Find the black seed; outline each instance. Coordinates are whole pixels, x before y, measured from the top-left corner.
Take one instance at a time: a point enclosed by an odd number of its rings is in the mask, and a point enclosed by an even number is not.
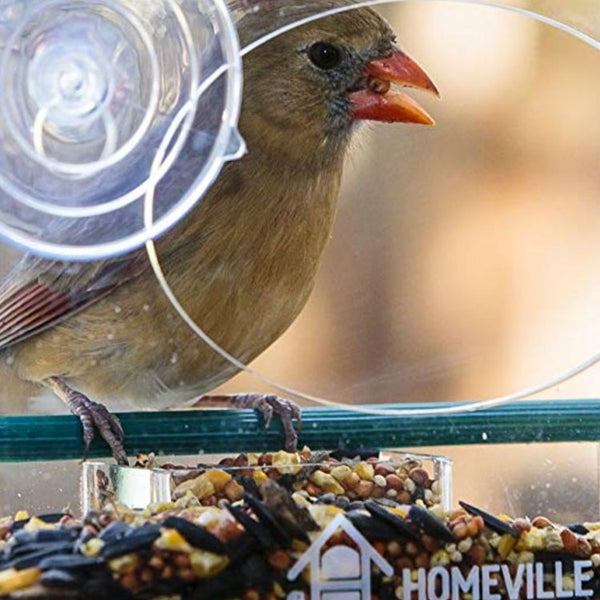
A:
[[[417,487],[413,492],[411,495],[411,503],[415,503],[420,500],[424,500],[424,489],[420,487]]]
[[[177,530],[193,547],[206,550],[218,554],[225,554],[226,550],[225,545],[215,536],[206,529],[180,517],[170,516],[162,524],[163,527],[171,528]]]
[[[57,542],[74,541],[79,536],[79,531],[72,529],[43,529],[34,533],[23,530],[19,530],[14,534],[13,539],[17,545],[25,545],[35,543],[48,543]]]
[[[398,531],[382,521],[362,512],[352,511],[345,514],[352,523],[366,539],[374,541],[388,541],[397,540],[399,537]]]
[[[239,567],[240,577],[245,584],[247,588],[255,589],[264,594],[268,594],[272,589],[273,583],[272,568],[260,554],[253,554]]]
[[[409,519],[427,534],[435,538],[446,542],[451,543],[456,541],[452,533],[442,520],[426,509],[418,505],[412,505],[409,510]]]
[[[330,457],[337,460],[341,460],[345,458],[352,459],[357,457],[361,460],[365,461],[369,458],[379,458],[380,451],[376,449],[361,448],[363,449],[339,449],[334,451],[330,453]]]
[[[133,530],[133,532],[117,540],[105,544],[100,551],[100,555],[105,559],[109,559],[150,547],[160,534],[160,526],[157,524],[148,524]]]
[[[73,529],[41,529],[35,535],[36,541],[43,543],[65,541],[75,541],[79,535],[79,530]]]
[[[227,505],[227,508],[234,517],[244,528],[247,532],[255,538],[262,547],[270,549],[277,545],[269,531],[260,523],[254,520],[239,507],[231,505]]]
[[[295,503],[290,493],[280,486],[275,481],[271,480],[261,486],[263,501],[272,514],[275,515],[278,522],[288,533],[292,537],[303,541],[310,545],[310,539],[307,534],[308,531],[318,531],[319,527],[306,508]]]
[[[281,547],[288,548],[291,544],[292,538],[287,532],[279,523],[269,510],[266,505],[255,497],[249,494],[245,494],[244,497],[245,502],[250,506],[258,518],[260,522],[264,524]]]
[[[68,552],[72,551],[72,544],[70,541],[62,542],[43,543],[39,542],[34,542],[16,545],[11,547],[9,553],[11,559],[24,556],[46,550],[49,552],[60,553]]]
[[[25,544],[32,543],[37,541],[36,536],[34,533],[24,530],[19,530],[14,533],[13,538],[16,544]]]
[[[243,487],[246,492],[260,498],[260,492],[255,480],[251,477],[239,475],[233,478]]]
[[[412,526],[397,515],[384,508],[372,500],[365,501],[365,508],[373,515],[398,531],[401,535],[417,541],[419,537],[413,529]]]
[[[332,504],[335,502],[336,498],[335,494],[334,494],[330,492],[322,495],[317,499],[317,502],[321,504]]]
[[[290,473],[286,473],[277,478],[277,483],[284,488],[290,492],[293,492],[293,485],[296,481],[296,476]]]
[[[361,501],[352,501],[348,506],[348,510],[359,510],[364,508],[364,503]]]
[[[335,500],[334,505],[339,508],[343,509],[347,509],[348,508],[350,504],[350,500],[345,496],[337,496]]]
[[[133,532],[133,528],[127,524],[118,520],[111,522],[111,523],[99,533],[98,537],[102,540],[107,543],[115,541]]]
[[[580,535],[584,535],[588,533],[590,531],[582,524],[577,523],[574,523],[566,525],[566,527],[575,533],[579,534]]]
[[[36,518],[38,518],[46,523],[51,524],[57,523],[62,517],[67,516],[71,516],[65,513],[51,513],[49,514],[40,515]],[[22,529],[30,520],[30,516],[29,518],[19,520],[14,522],[11,528],[12,532]]]
[[[372,499],[378,504],[386,507],[393,508],[397,508],[402,506],[397,502],[388,498],[383,497],[381,498]]]
[[[471,514],[482,517],[487,526],[494,531],[500,534],[508,534],[518,539],[519,534],[513,525],[498,518],[490,514],[483,510],[461,501],[459,501],[459,505]]]
[[[46,514],[38,515],[37,519],[38,518],[46,523],[52,524],[57,523],[65,516],[71,517],[70,513],[50,513]]]
[[[69,543],[67,547],[59,548],[59,544],[47,544],[43,549],[23,555],[17,557],[7,563],[5,563],[4,568],[8,568],[13,567],[18,570],[24,569],[37,566],[44,558],[59,554],[70,554],[72,551],[72,545]]]
[[[248,558],[252,554],[263,550],[257,542],[255,537],[247,533],[246,533],[230,541],[227,545],[227,553],[230,558],[230,564],[235,565],[240,564]]]
[[[17,531],[21,529],[28,523],[30,519],[26,518],[27,519],[23,519],[15,521],[11,527],[11,532]]]
[[[51,556],[44,559],[38,564],[38,568],[42,570],[42,571],[55,569],[64,570],[74,570],[85,569],[99,565],[105,562],[100,559],[77,554],[70,555],[65,555]]]
[[[73,588],[78,587],[82,579],[71,572],[58,569],[52,569],[43,573],[40,580],[43,585],[50,588]]]

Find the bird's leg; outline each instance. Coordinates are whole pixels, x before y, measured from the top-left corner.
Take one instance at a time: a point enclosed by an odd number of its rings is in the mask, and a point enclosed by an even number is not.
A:
[[[285,434],[285,450],[290,451],[295,451],[297,447],[298,435],[294,426],[294,420],[298,421],[298,429],[301,429],[302,421],[300,407],[290,400],[273,395],[251,394],[221,395],[211,395],[203,396],[194,403],[193,407],[212,407],[246,409],[254,409],[261,413],[264,419],[266,429],[270,425],[273,415],[278,416],[283,426]]]
[[[51,389],[69,408],[80,420],[83,428],[84,446],[84,461],[87,455],[88,450],[97,430],[110,447],[113,455],[118,464],[129,465],[123,444],[124,440],[124,432],[118,418],[109,412],[105,406],[91,400],[83,394],[71,388],[60,377],[51,377],[44,381],[45,385]]]

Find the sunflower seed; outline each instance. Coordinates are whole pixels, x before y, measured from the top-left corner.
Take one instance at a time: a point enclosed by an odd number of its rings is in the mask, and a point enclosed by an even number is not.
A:
[[[43,571],[56,569],[61,570],[75,570],[88,568],[103,564],[102,560],[97,558],[89,557],[78,554],[71,555],[63,555],[51,556],[44,559],[38,564],[38,568]]]
[[[410,520],[423,530],[427,534],[435,538],[446,542],[451,543],[456,541],[451,531],[442,520],[426,509],[418,505],[411,505],[408,515]]]
[[[270,549],[277,545],[269,531],[261,524],[248,515],[239,507],[228,504],[227,508],[234,517],[244,528],[247,532],[255,538],[262,547]]]
[[[169,516],[162,524],[163,527],[171,528],[176,530],[193,546],[197,548],[202,549],[218,554],[225,554],[226,550],[225,545],[215,536],[204,528],[197,525],[185,519],[179,517]]]
[[[370,513],[395,529],[404,536],[417,541],[419,537],[410,525],[397,515],[384,508],[372,500],[365,501],[365,507]]]
[[[473,515],[480,516],[488,527],[499,534],[508,534],[518,539],[519,534],[513,525],[494,516],[481,509],[459,500],[459,505],[468,512]]]
[[[160,534],[160,526],[157,524],[144,525],[136,529],[131,533],[119,539],[106,543],[101,549],[100,554],[103,558],[108,559],[117,557],[135,551],[150,547]]]

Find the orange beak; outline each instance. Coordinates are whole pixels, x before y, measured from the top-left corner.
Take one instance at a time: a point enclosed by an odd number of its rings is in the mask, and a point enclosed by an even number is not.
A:
[[[409,57],[397,48],[390,56],[374,60],[368,64],[365,71],[366,87],[350,94],[351,104],[351,117],[356,120],[368,120],[390,122],[400,122],[432,125],[436,122],[420,105],[407,95],[391,88],[391,84],[415,88],[429,92],[439,97],[439,93],[436,87],[424,71]]]

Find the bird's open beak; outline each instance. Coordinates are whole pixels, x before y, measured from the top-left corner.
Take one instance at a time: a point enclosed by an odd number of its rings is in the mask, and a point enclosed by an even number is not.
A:
[[[355,91],[350,94],[351,104],[351,117],[356,120],[369,120],[391,122],[401,122],[431,125],[435,123],[431,116],[416,102],[406,94],[392,88],[392,84],[420,89],[434,94],[439,97],[439,93],[436,87],[424,71],[409,57],[397,48],[390,56],[374,60],[368,64],[365,71],[364,88]]]

